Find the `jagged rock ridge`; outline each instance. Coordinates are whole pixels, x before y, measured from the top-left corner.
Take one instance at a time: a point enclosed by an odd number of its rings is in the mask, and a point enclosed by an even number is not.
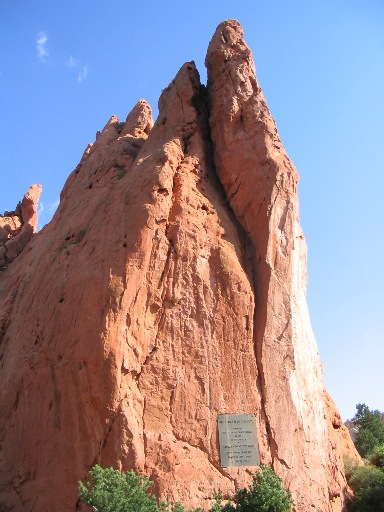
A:
[[[6,211],[4,215],[0,215],[0,272],[21,253],[31,238],[37,231],[37,205],[42,189],[41,185],[33,185],[28,189],[21,202],[18,203],[15,210],[10,212]]]
[[[284,151],[256,78],[251,54],[242,37],[242,30],[237,21],[229,20],[218,26],[207,53],[208,87],[202,86],[194,62],[185,64],[159,99],[159,117],[153,126],[150,106],[142,99],[122,124],[114,115],[84,155],[63,188],[60,205],[52,221],[28,243],[27,249],[0,275],[0,358],[1,364],[0,417],[0,503],[4,510],[75,510],[78,482],[95,462],[125,469],[133,468],[153,478],[158,496],[190,506],[211,502],[213,487],[227,493],[250,482],[254,468],[220,468],[218,449],[217,413],[255,413],[262,461],[272,465],[293,493],[296,511],[341,511],[346,490],[341,451],[353,449],[336,409],[324,388],[321,365],[309,320],[305,298],[306,277],[305,244],[298,217],[297,192],[298,174]]]

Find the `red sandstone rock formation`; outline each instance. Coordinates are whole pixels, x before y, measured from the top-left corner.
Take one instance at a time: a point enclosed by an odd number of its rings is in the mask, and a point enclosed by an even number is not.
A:
[[[329,498],[331,507],[338,511],[343,502],[341,490],[344,484],[342,459],[331,443],[326,450],[329,436],[323,397],[324,389],[321,364],[311,327],[306,302],[306,245],[300,225],[297,191],[298,174],[285,152],[277,132],[275,124],[256,79],[252,54],[242,38],[242,30],[237,21],[231,20],[219,26],[209,46],[206,62],[208,70],[208,89],[211,108],[210,121],[216,170],[232,209],[254,248],[254,270],[257,295],[254,325],[254,340],[265,423],[273,466],[293,492],[299,510],[308,510],[312,505],[326,511]]]
[[[31,238],[37,231],[37,207],[42,188],[41,185],[33,185],[28,190],[21,201],[13,212],[5,212],[3,216],[0,214],[0,272],[20,254]]]
[[[0,275],[0,411],[0,503],[3,510],[76,510],[77,483],[94,463],[141,471],[154,479],[158,496],[190,506],[211,502],[213,487],[227,493],[250,482],[255,467],[221,468],[218,448],[217,413],[255,413],[262,460],[275,468],[293,494],[296,511],[342,511],[345,488],[336,410],[326,402],[321,365],[310,325],[305,298],[306,277],[305,244],[298,220],[297,173],[284,151],[255,77],[251,53],[243,41],[240,25],[231,19],[218,27],[206,56],[209,75],[208,98],[193,62],[185,64],[160,98],[158,120],[153,127],[150,106],[141,99],[123,124],[113,116],[65,183],[59,207],[52,221],[29,242],[28,248]]]

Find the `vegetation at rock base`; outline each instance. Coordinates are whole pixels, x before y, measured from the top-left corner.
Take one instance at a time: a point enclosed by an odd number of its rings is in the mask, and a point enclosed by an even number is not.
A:
[[[112,468],[104,468],[96,465],[89,471],[90,479],[85,484],[79,481],[79,499],[99,512],[202,512],[201,508],[186,511],[180,503],[173,505],[163,502],[157,503],[155,496],[148,491],[152,484],[148,477],[138,475],[133,471],[121,472]],[[283,488],[281,479],[275,475],[272,469],[266,466],[261,466],[261,471],[255,474],[252,486],[237,491],[234,497],[229,499],[224,503],[224,497],[214,491],[215,504],[211,507],[210,512],[289,512],[291,505],[291,497],[290,492]]]
[[[236,511],[247,512],[253,512],[257,511],[264,512],[289,512],[291,505],[291,493],[282,486],[282,480],[276,476],[273,470],[270,467],[262,466],[262,471],[255,474],[253,478],[253,485],[248,489],[242,489],[238,490],[233,499],[234,504],[228,503],[221,509],[217,511],[228,512]]]
[[[354,426],[358,429],[356,436],[355,445],[358,451],[363,458],[368,457],[374,449],[377,446],[384,443],[384,425],[381,421],[381,413],[377,410],[371,411],[366,404],[356,404],[357,413],[353,419]]]
[[[79,481],[79,497],[81,501],[93,507],[99,512],[135,512],[141,510],[148,512],[156,512],[159,510],[154,496],[148,492],[151,482],[148,478],[139,476],[133,470],[123,474],[112,468],[103,468],[96,464],[90,472],[90,480],[85,484]]]
[[[348,482],[354,492],[354,496],[348,505],[348,512],[384,512],[384,472],[372,465],[365,465],[361,466],[356,466],[353,470],[349,478]]]
[[[354,493],[353,499],[348,504],[348,512],[384,512],[384,426],[381,420],[381,414],[378,410],[372,411],[364,404],[356,404],[357,412],[352,421],[357,429],[355,444],[358,451],[364,459],[364,464],[348,459],[345,462],[345,471],[348,482]]]
[[[377,467],[381,470],[384,471],[384,443],[381,444],[376,446],[373,450],[370,455],[370,463]]]

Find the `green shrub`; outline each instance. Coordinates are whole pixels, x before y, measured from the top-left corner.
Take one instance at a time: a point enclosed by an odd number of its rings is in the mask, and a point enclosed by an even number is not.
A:
[[[348,512],[384,512],[384,473],[374,466],[360,466],[355,469],[349,481],[349,484],[354,492],[354,498],[348,505]]]
[[[118,133],[122,133],[121,132],[125,124],[125,122],[119,122],[115,124],[115,128]]]
[[[79,497],[81,501],[97,509],[98,512],[158,512],[159,510],[155,497],[147,491],[152,484],[148,478],[137,475],[133,470],[126,473],[110,468],[103,468],[96,464],[90,471],[90,481],[85,484],[79,481]]]
[[[384,443],[381,444],[376,446],[375,447],[370,456],[370,462],[375,466],[384,471]]]
[[[256,472],[253,478],[253,483],[251,487],[238,490],[233,499],[228,501],[222,508],[214,508],[218,503],[220,498],[216,498],[216,504],[212,507],[210,512],[289,512],[292,504],[290,492],[282,486],[282,481],[274,472],[272,468],[262,465],[260,471]]]
[[[117,171],[117,176],[118,180],[122,179],[125,175],[126,174],[126,170],[116,162],[113,165],[113,166]]]
[[[100,512],[203,512],[200,508],[186,511],[181,504],[177,503],[172,506],[163,501],[158,505],[153,494],[147,492],[152,483],[147,477],[139,476],[133,470],[126,473],[110,468],[104,469],[97,465],[89,472],[90,480],[85,484],[79,481],[79,499]],[[223,506],[224,496],[214,491],[215,504],[211,507],[210,512],[289,512],[291,504],[291,494],[283,488],[281,479],[277,477],[271,468],[261,465],[261,471],[257,472],[253,479],[253,485],[248,489],[238,490],[233,499],[229,499]]]
[[[353,458],[348,455],[347,454],[344,458],[344,470],[347,481],[351,478],[356,469],[357,468],[362,465],[362,461],[355,458]]]

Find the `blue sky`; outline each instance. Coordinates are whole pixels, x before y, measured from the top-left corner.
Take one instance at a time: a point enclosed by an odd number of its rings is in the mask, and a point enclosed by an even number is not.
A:
[[[57,1],[0,0],[0,212],[13,209],[31,184],[42,183],[40,224],[50,221],[66,178],[77,164],[85,148],[113,113],[123,120],[139,98],[144,98],[152,105],[156,117],[158,97],[185,61],[195,60],[203,82],[207,79],[204,64],[206,49],[216,27],[224,19],[236,17],[244,27],[246,40],[254,54],[258,78],[286,149],[300,173],[301,220],[309,246],[308,267],[309,279],[308,300],[311,317],[324,367],[326,384],[345,420],[355,414],[355,404],[361,402],[384,411],[384,233],[383,193],[384,189],[384,6],[383,0],[255,0],[208,2],[95,0]]]

